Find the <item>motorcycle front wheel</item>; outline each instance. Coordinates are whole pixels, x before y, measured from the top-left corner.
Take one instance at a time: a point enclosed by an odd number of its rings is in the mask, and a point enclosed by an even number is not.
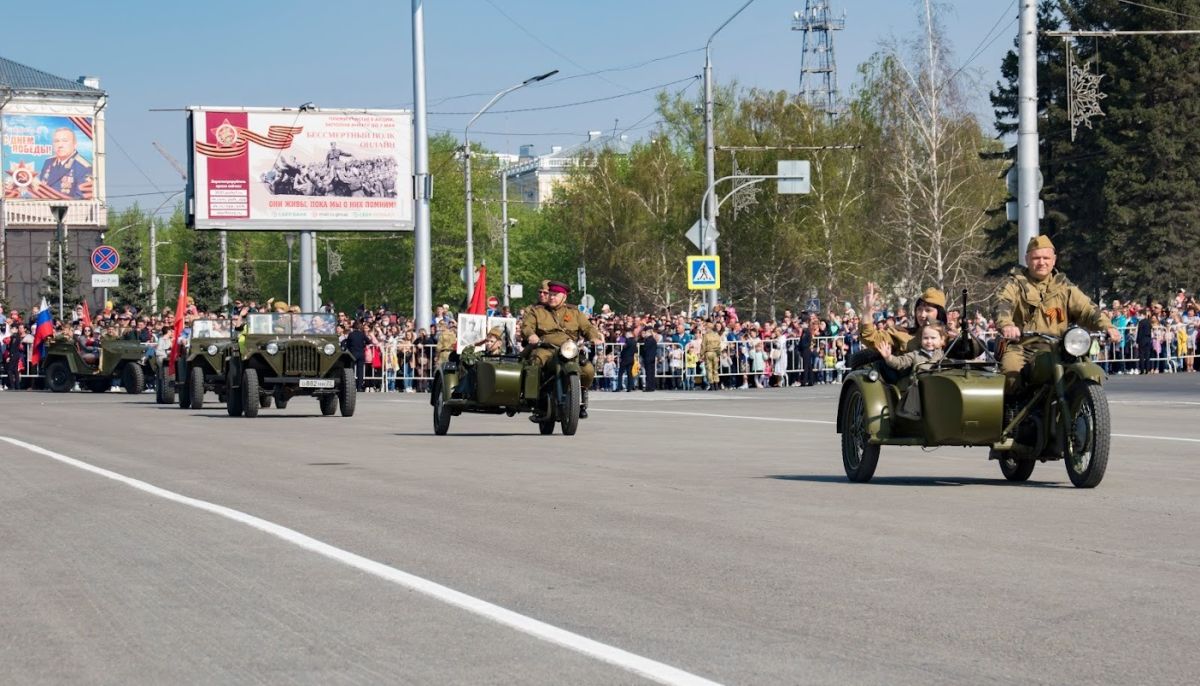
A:
[[[1070,413],[1068,420],[1069,432],[1066,443],[1067,448],[1064,462],[1069,478],[1074,486],[1080,488],[1095,488],[1102,480],[1106,471],[1111,439],[1111,424],[1108,404],[1104,388],[1097,383],[1087,382],[1076,387],[1068,397]]]

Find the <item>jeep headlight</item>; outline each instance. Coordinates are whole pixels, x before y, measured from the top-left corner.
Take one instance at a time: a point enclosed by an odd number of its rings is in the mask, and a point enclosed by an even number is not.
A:
[[[1090,350],[1091,346],[1091,336],[1085,329],[1074,327],[1067,331],[1063,339],[1063,347],[1068,354],[1077,357],[1085,356]]]
[[[578,345],[572,340],[567,340],[560,348],[560,353],[564,359],[574,359],[578,354]]]
[[[218,352],[218,346],[215,344],[209,344],[206,349],[207,354],[211,356],[215,356]]]
[[[336,347],[331,343],[327,343],[323,348],[324,355],[331,356],[336,352]]]
[[[279,347],[276,342],[271,342],[266,345],[266,352],[271,355],[274,355],[278,353]]]

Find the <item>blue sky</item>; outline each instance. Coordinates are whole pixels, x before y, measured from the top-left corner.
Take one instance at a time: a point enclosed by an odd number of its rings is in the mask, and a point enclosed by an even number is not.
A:
[[[96,75],[108,93],[108,196],[117,208],[136,201],[149,210],[183,183],[151,145],[156,140],[181,161],[185,159],[184,114],[150,110],[198,105],[294,106],[311,101],[323,107],[407,107],[412,104],[410,0],[317,2],[260,0],[185,2],[122,0],[106,3],[61,0],[55,4],[5,3],[2,56],[60,76]],[[704,40],[743,0],[426,0],[426,56],[431,133],[449,129],[460,138],[467,117],[454,112],[475,112],[498,90],[536,74],[559,68],[559,76],[510,95],[492,110],[540,108],[622,95],[588,105],[484,115],[472,128],[472,139],[508,153],[529,142],[541,151],[582,141],[588,130],[628,130],[631,137],[645,136],[654,122],[654,86],[683,80],[702,72]],[[720,83],[734,78],[744,87],[795,90],[798,84],[802,33],[791,30],[792,12],[804,9],[804,0],[756,0],[713,40],[714,73]],[[1016,0],[947,0],[936,5],[955,52],[950,61],[978,83],[968,94],[971,106],[991,126],[986,94],[999,77],[999,61],[1016,36]],[[919,3],[908,0],[832,0],[836,14],[846,14],[846,29],[834,35],[842,93],[854,86],[857,66],[879,49],[881,41],[902,39],[918,30]],[[575,78],[567,77],[635,65],[642,66]],[[50,32],[51,14],[65,18]],[[698,93],[698,81],[687,92]]]

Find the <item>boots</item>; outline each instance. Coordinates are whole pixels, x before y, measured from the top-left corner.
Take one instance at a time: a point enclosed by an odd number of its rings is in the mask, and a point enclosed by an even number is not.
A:
[[[580,409],[579,415],[580,419],[588,417],[587,407],[588,403],[588,389],[582,389]]]

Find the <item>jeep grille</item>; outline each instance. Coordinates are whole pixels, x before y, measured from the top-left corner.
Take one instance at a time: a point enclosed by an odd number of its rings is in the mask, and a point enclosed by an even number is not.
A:
[[[320,351],[311,345],[302,343],[288,345],[283,349],[284,361],[284,375],[315,375],[319,373],[320,359]]]

